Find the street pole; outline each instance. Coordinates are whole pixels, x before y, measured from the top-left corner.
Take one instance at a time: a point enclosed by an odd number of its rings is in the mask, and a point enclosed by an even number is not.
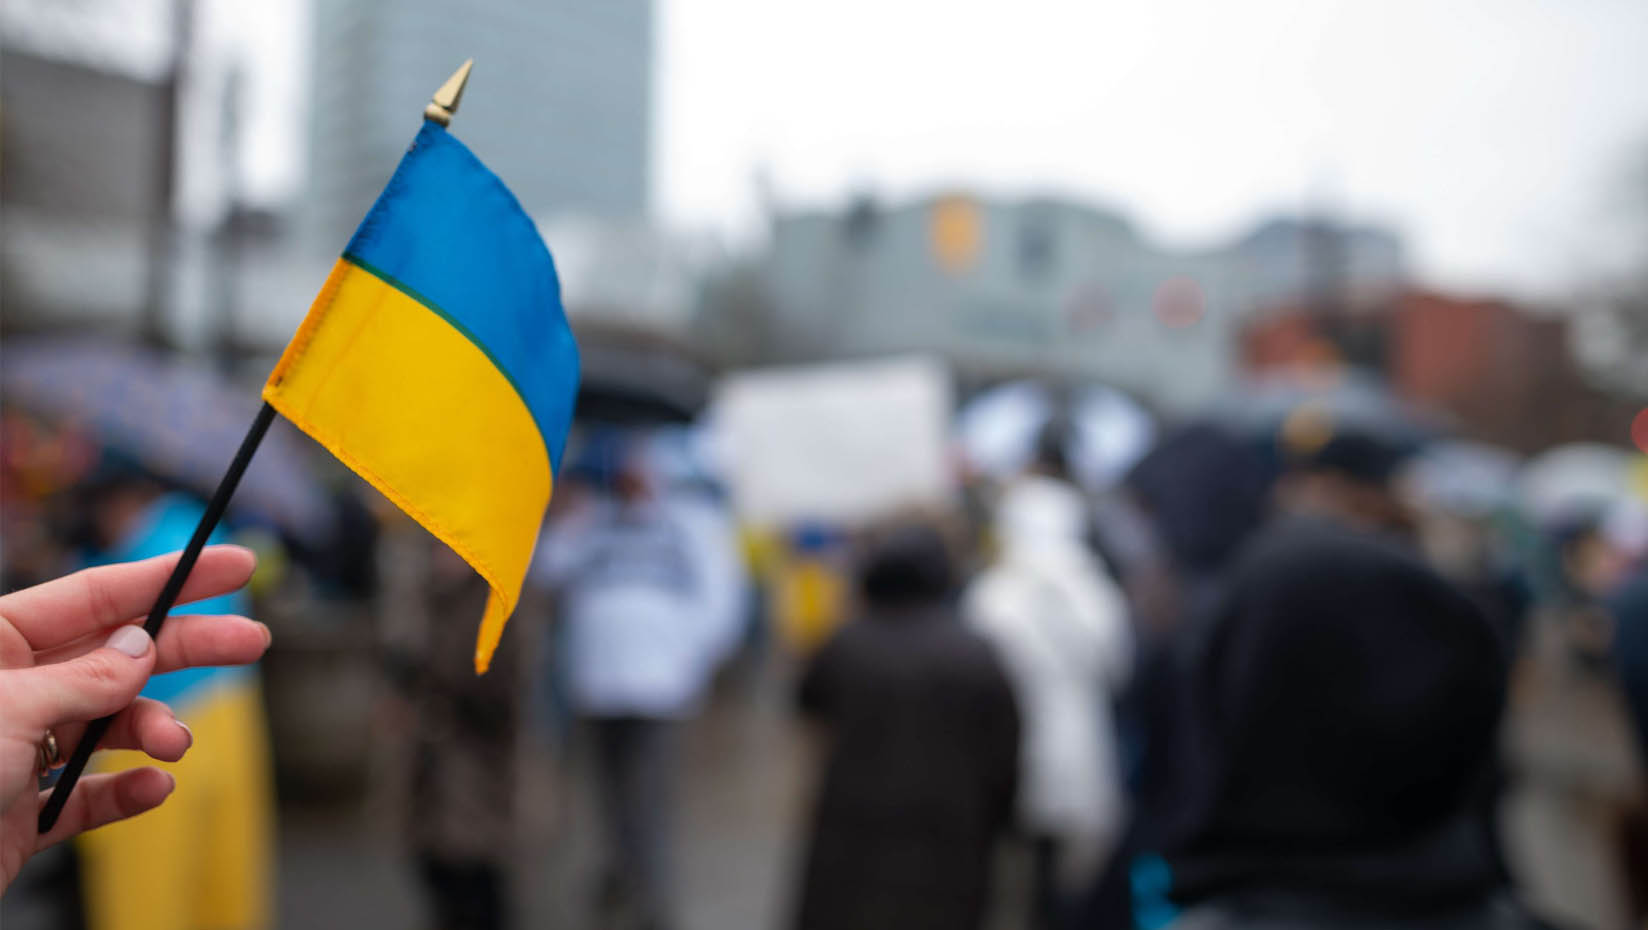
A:
[[[195,14],[194,0],[173,0],[172,64],[160,86],[161,98],[157,123],[155,193],[149,228],[149,262],[144,301],[139,322],[139,335],[143,342],[155,348],[167,348],[172,340],[167,331],[176,251],[175,206],[177,175],[180,99],[185,82]]]

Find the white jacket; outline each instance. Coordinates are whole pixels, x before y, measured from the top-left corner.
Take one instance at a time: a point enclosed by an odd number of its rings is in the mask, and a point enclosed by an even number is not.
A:
[[[996,646],[1016,690],[1023,724],[1021,747],[1020,817],[1026,828],[1064,841],[1071,881],[1090,873],[1107,859],[1124,824],[1125,802],[1110,702],[1130,676],[1134,650],[1123,595],[1084,542],[1087,512],[1082,495],[1068,484],[1041,477],[1024,477],[1008,488],[998,506],[996,523],[1002,551],[997,561],[977,577],[965,593],[962,610],[969,624]]]
[[[736,647],[741,630],[744,578],[732,523],[722,508],[696,495],[672,492],[659,499],[625,505],[604,496],[550,525],[540,541],[533,568],[536,580],[560,592],[569,697],[582,714],[681,717],[692,713],[720,662]]]

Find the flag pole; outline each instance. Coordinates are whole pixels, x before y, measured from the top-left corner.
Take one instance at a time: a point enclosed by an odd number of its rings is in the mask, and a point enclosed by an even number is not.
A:
[[[244,473],[278,412],[267,401],[260,408],[200,519],[191,538],[145,620],[144,628],[151,638],[158,638],[167,615],[174,606],[187,579],[212,532],[217,527]],[[56,823],[93,752],[112,724],[114,714],[91,722],[67,762],[38,818],[37,830],[40,835],[48,833]],[[436,91],[424,112],[424,117],[446,127],[457,109],[474,61],[469,59]]]
[[[240,480],[277,412],[266,401],[260,409],[200,519],[188,544],[150,611],[143,627],[152,639],[158,637],[166,616],[174,605],[207,540],[219,522]],[[115,716],[110,715],[91,722],[75,748],[39,815],[38,831],[42,836],[52,829],[96,747],[105,735]]]

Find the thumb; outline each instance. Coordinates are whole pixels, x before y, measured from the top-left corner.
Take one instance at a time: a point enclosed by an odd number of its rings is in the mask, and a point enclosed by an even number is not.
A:
[[[115,713],[133,702],[148,679],[156,661],[153,639],[139,625],[125,625],[115,630],[103,646],[68,661],[16,670],[18,702],[25,718],[40,728],[91,720]]]

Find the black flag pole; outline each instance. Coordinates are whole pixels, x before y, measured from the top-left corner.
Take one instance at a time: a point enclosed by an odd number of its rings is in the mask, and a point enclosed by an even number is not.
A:
[[[173,607],[207,540],[221,519],[246,469],[278,412],[266,401],[257,414],[234,457],[211,498],[188,544],[145,621],[144,628],[152,638],[157,638],[167,615]],[[39,816],[37,832],[43,836],[55,825],[97,745],[105,735],[113,720],[112,715],[91,722],[64,768]],[[469,59],[436,91],[422,115],[446,127],[457,109],[473,65],[473,59]]]
[[[167,615],[173,607],[206,542],[219,523],[247,467],[276,415],[275,409],[265,401],[259,410],[228,468],[213,494],[188,543],[146,619],[144,628],[151,638],[157,638]],[[63,770],[39,816],[38,832],[44,836],[54,826],[91,756],[113,721],[114,714],[90,723]]]

